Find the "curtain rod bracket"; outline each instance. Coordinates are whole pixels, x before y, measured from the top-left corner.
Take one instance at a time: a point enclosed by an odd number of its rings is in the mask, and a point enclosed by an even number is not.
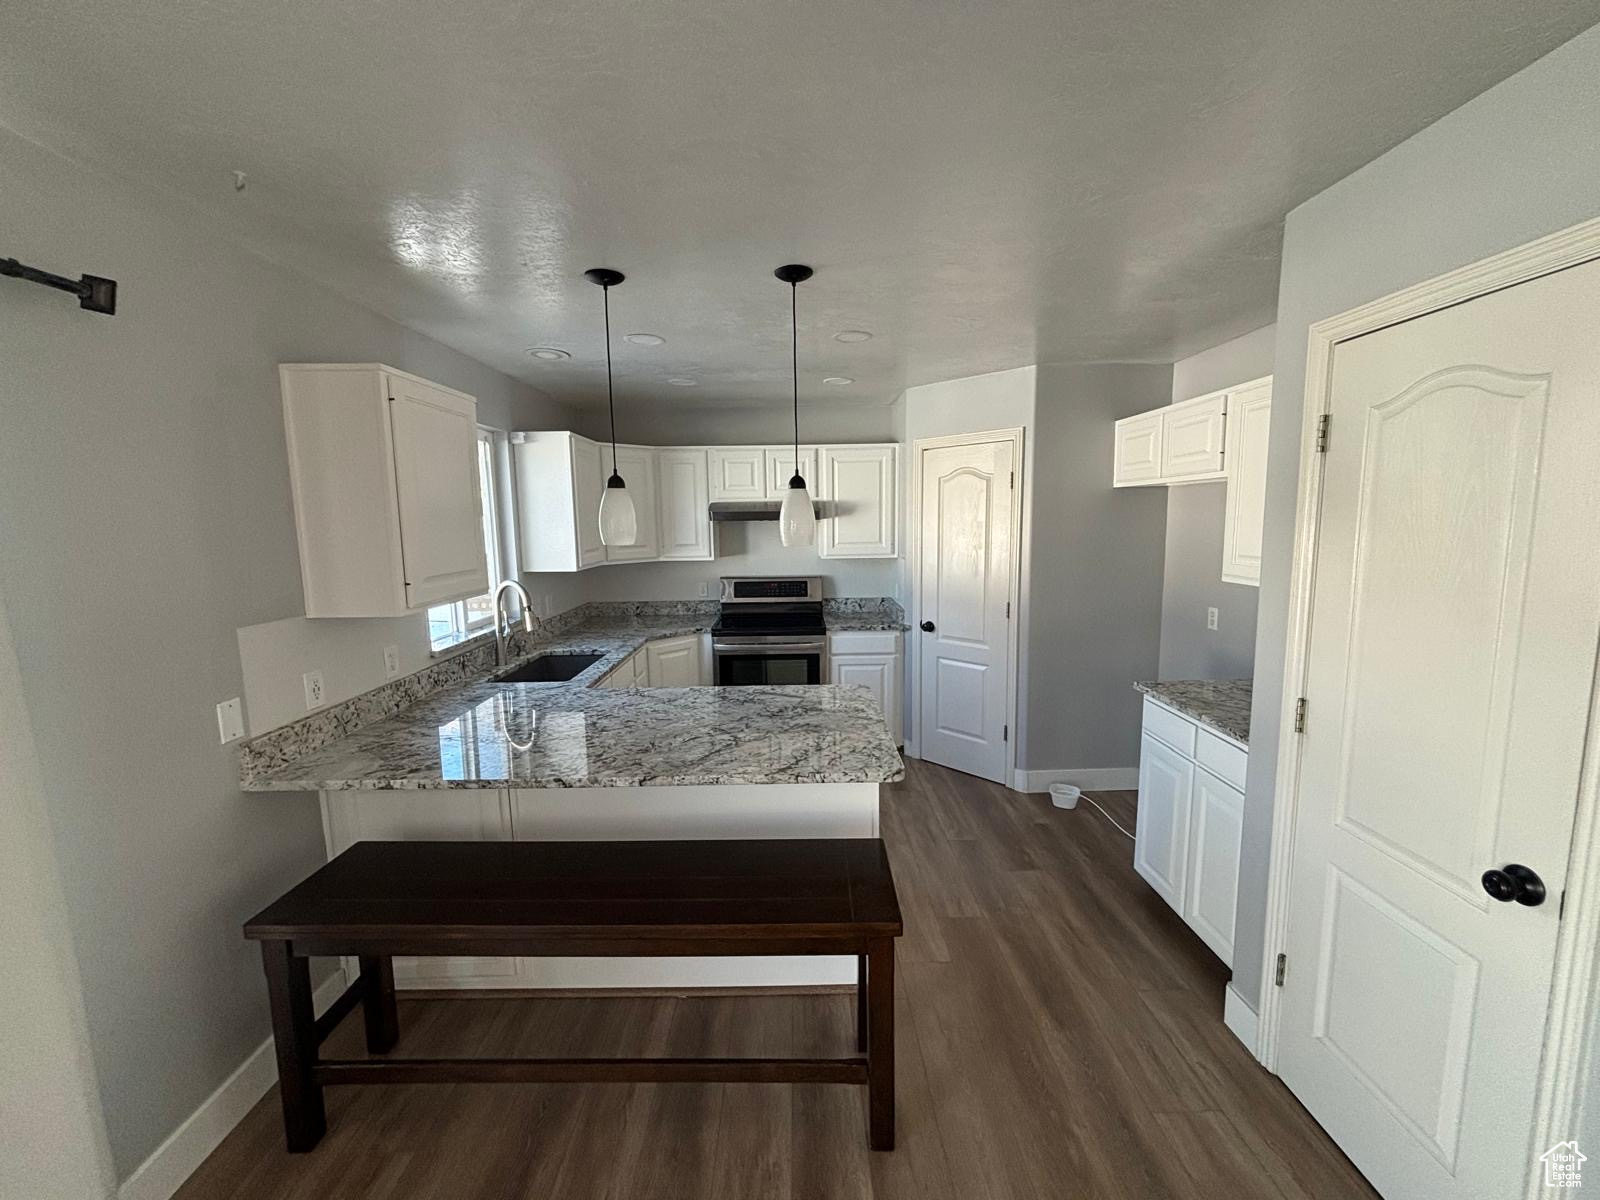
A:
[[[79,297],[80,309],[110,315],[115,315],[117,284],[115,280],[86,274],[75,280],[26,266],[15,259],[0,258],[0,276],[13,277],[71,293]]]

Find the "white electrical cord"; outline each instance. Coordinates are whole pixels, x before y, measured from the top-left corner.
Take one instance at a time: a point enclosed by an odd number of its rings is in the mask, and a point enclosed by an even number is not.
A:
[[[1115,828],[1130,840],[1136,840],[1135,835],[1120,824],[1106,809],[1076,786],[1063,783],[1051,784],[1050,792],[1053,804],[1057,807],[1069,810],[1074,808],[1080,799],[1087,800]]]

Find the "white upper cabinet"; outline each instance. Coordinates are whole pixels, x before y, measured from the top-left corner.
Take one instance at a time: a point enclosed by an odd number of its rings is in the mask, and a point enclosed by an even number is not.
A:
[[[766,498],[766,451],[760,447],[714,447],[709,450],[710,480],[710,496],[712,500],[762,500]]]
[[[1113,485],[1117,487],[1161,482],[1161,436],[1164,416],[1159,410],[1119,420],[1115,425],[1114,469]]]
[[[876,558],[897,556],[898,509],[896,500],[898,476],[897,448],[896,444],[851,446],[820,446],[818,477],[812,494],[829,504],[832,515],[818,522],[818,553],[821,558]]]
[[[652,448],[635,446],[618,446],[616,453],[616,463],[635,507],[637,523],[637,537],[633,545],[605,547],[606,560],[610,562],[651,561],[660,557],[657,508],[656,453]],[[601,475],[609,479],[611,463],[610,445],[601,445]]]
[[[712,532],[709,514],[708,450],[701,448],[661,449],[656,452],[657,524],[660,558],[667,560],[708,560],[714,558]]]
[[[482,593],[488,586],[477,475],[476,411],[474,398],[378,364],[281,364],[280,369],[287,447],[307,617],[393,616]]]
[[[1174,404],[1162,411],[1161,456],[1161,477],[1166,483],[1191,482],[1224,478],[1224,428],[1229,406],[1227,393],[1218,393]]]
[[[1260,584],[1263,524],[1266,490],[1266,471],[1272,402],[1272,383],[1269,377],[1234,390],[1229,397],[1226,459],[1228,470],[1225,513],[1222,580],[1256,587]]]
[[[791,444],[787,446],[767,447],[764,452],[766,471],[766,499],[782,500],[789,488],[789,482],[795,472],[796,448]],[[818,494],[817,447],[801,445],[799,449],[798,460],[801,474],[815,498]]]
[[[599,535],[598,511],[604,484],[600,448],[597,444],[570,432],[513,433],[512,438],[517,487],[517,511],[522,570],[533,572],[572,572],[607,562],[606,548]]]

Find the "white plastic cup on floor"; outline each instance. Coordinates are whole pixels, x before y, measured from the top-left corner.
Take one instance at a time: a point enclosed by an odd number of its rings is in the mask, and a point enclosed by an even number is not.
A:
[[[1053,805],[1058,808],[1068,810],[1074,809],[1077,805],[1081,794],[1081,789],[1074,785],[1058,782],[1050,785],[1049,790]]]

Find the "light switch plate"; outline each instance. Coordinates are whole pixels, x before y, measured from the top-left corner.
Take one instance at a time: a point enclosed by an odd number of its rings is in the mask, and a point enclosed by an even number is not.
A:
[[[303,685],[307,710],[313,710],[322,706],[325,701],[325,696],[323,678],[320,670],[313,670],[303,674]]]
[[[399,649],[397,645],[386,645],[383,650],[383,658],[386,677],[391,679],[397,676],[400,671]]]
[[[1208,607],[1207,612],[1207,629],[1213,631],[1218,630],[1219,624],[1219,610],[1215,607]]]
[[[242,737],[244,733],[241,699],[236,697],[217,704],[217,717],[221,744],[225,745]]]

